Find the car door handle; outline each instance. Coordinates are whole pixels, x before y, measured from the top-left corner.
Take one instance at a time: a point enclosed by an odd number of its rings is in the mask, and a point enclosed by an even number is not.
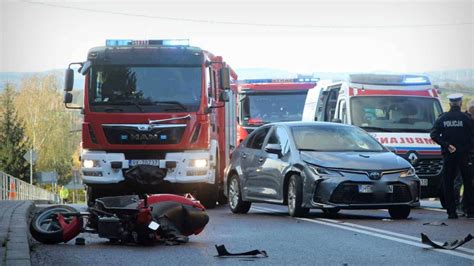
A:
[[[261,156],[259,159],[259,162],[263,162],[264,160],[263,156],[262,158]]]

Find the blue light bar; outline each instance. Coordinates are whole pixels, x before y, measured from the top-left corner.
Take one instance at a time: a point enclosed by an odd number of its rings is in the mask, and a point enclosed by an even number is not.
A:
[[[169,40],[162,40],[162,45],[169,46],[189,46],[189,40],[187,39],[171,39]]]
[[[138,40],[125,39],[121,40],[106,40],[106,46],[110,47],[117,46],[137,46],[135,47],[142,46],[189,46],[189,40],[187,39],[179,39],[157,40]]]
[[[106,46],[131,46],[133,42],[132,40],[106,40]]]
[[[364,84],[377,85],[386,85],[399,86],[420,85],[431,85],[430,79],[426,76],[420,75],[409,75],[401,74],[403,75],[383,74],[353,74],[349,76],[349,81],[352,83]]]
[[[295,79],[250,79],[240,80],[239,83],[242,84],[249,84],[268,83],[314,83],[320,80],[318,79],[320,78],[297,78]]]

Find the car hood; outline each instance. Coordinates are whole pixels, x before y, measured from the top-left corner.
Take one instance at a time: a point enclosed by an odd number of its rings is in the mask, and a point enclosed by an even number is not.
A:
[[[335,168],[359,170],[388,170],[408,168],[411,166],[406,160],[390,152],[319,152],[301,151],[301,159],[306,162],[312,164],[327,168]]]

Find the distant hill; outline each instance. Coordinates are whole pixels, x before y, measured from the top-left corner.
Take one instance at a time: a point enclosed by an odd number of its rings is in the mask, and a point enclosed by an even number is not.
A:
[[[298,73],[287,70],[267,68],[239,68],[235,70],[238,73],[239,79],[249,79],[268,78],[272,79],[283,78],[295,78],[299,74],[312,75],[321,79],[342,80],[346,80],[350,72],[325,72],[303,73]],[[474,87],[474,69],[463,69],[465,70],[442,71],[428,72],[422,73],[429,76],[434,84],[442,85],[448,83],[453,84],[457,84],[468,87]],[[56,74],[61,78],[61,82],[63,82],[64,70],[55,69],[55,70],[40,72],[0,72],[0,90],[2,90],[6,82],[9,82],[19,86],[23,78],[34,75],[39,75]],[[74,86],[75,89],[84,89],[84,77],[76,72]],[[391,73],[386,71],[381,73]]]
[[[64,70],[57,69],[41,72],[0,72],[0,91],[2,91],[6,83],[10,83],[14,84],[17,89],[21,84],[22,79],[33,76],[38,75],[40,76],[53,74],[58,76],[60,79],[60,83],[63,84],[64,80]],[[75,76],[74,89],[84,89],[84,77],[76,72]]]

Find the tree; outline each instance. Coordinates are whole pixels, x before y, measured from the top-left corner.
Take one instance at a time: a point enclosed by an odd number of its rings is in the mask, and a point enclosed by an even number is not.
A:
[[[35,166],[36,171],[56,171],[60,178],[59,183],[65,183],[64,178],[71,175],[71,169],[73,165],[73,154],[78,149],[80,141],[80,132],[73,132],[80,126],[80,118],[78,114],[65,109],[63,102],[63,96],[60,88],[58,75],[54,74],[42,75],[31,76],[23,79],[20,88],[18,95],[15,100],[16,105],[18,109],[18,114],[25,122],[25,132],[31,141],[31,147],[38,153],[38,159]]]
[[[15,94],[16,92],[11,84],[7,83],[4,90],[0,95],[0,141],[0,171],[3,171],[9,174],[26,181],[29,179],[29,166],[23,157],[28,149],[28,140],[24,133],[23,123],[21,121],[18,117],[14,103]]]

